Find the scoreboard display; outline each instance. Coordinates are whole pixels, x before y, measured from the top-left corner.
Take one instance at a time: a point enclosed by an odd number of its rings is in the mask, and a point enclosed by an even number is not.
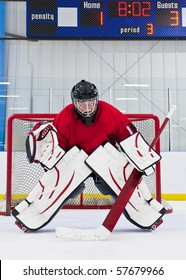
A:
[[[158,39],[186,39],[186,0],[169,1],[141,0],[136,1],[128,0],[127,1],[105,0],[84,1],[80,0],[27,0],[27,38],[38,39],[72,39],[77,40],[81,39],[100,40],[130,40],[135,39],[139,40]]]

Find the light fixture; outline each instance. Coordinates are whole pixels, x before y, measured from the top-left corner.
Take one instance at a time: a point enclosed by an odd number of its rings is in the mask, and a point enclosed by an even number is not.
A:
[[[125,100],[126,101],[134,101],[139,99],[135,97],[131,98],[133,97],[129,98],[126,98],[122,97],[120,98],[116,98],[116,100],[121,101]]]
[[[0,82],[0,85],[9,85],[11,83],[9,82]]]
[[[21,96],[18,95],[0,95],[0,99],[1,97],[4,98],[17,98]]]
[[[28,110],[28,108],[24,108],[23,106],[23,108],[19,107],[10,107],[9,110]]]
[[[151,85],[145,84],[124,84],[125,87],[148,87]]]

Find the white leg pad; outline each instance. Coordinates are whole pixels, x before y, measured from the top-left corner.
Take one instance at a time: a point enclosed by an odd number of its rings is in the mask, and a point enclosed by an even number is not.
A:
[[[27,198],[28,203],[24,201],[17,206],[15,208],[12,213],[15,218],[21,222],[26,228],[32,230],[36,230],[42,227],[48,223],[53,217],[61,207],[63,203],[78,186],[91,174],[91,170],[86,166],[84,162],[87,157],[87,155],[83,150],[79,150],[76,146],[69,151],[65,155],[56,165],[53,169],[46,172],[38,182]]]
[[[160,203],[151,197],[152,200],[150,204],[148,203],[143,195],[143,193],[141,189],[140,185],[138,185],[126,206],[126,210],[128,214],[131,221],[135,224],[141,228],[145,228],[149,229],[162,217],[162,213],[160,212],[165,208]]]
[[[103,179],[114,192],[117,196],[120,193],[133,169],[133,166],[129,163],[124,154],[121,153],[109,143],[108,143],[103,146],[98,147],[95,152],[90,155],[86,160],[86,162],[90,168],[91,168]],[[164,208],[160,203],[153,199],[144,181],[142,181],[135,190],[129,201],[126,206],[127,211],[131,221],[132,221],[137,225],[142,228],[150,228],[162,215],[160,211]],[[147,201],[151,200],[150,205]]]
[[[87,165],[92,169],[111,187],[114,192],[118,195],[125,184],[127,179],[129,176],[133,169],[132,165],[127,161],[126,157],[115,148],[109,143],[108,143],[103,146],[99,146],[86,160]]]

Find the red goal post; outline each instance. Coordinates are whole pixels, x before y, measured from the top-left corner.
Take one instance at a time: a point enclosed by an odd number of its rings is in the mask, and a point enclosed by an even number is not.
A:
[[[0,203],[0,215],[10,215],[12,209],[24,199],[25,199],[31,190],[36,184],[41,177],[44,171],[40,164],[33,163],[29,163],[26,156],[25,141],[29,131],[31,131],[34,125],[38,122],[52,122],[56,114],[14,114],[8,118],[7,137],[7,181],[6,192],[3,199]],[[81,209],[86,208],[92,209],[103,208],[111,208],[113,202],[111,197],[102,195],[96,188],[94,184],[90,181],[90,184],[86,188],[84,192],[75,199],[70,199],[65,208],[77,208]],[[150,145],[160,127],[160,122],[158,117],[152,114],[126,114],[127,116],[134,124]],[[153,197],[155,197],[161,203],[161,174],[160,161],[156,166],[156,172],[150,176],[144,178]],[[158,140],[155,146],[155,150],[160,154],[160,141]]]

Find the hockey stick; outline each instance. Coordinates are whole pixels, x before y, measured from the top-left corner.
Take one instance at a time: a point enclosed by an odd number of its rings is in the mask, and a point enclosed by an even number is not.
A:
[[[56,236],[70,239],[83,240],[102,240],[107,239],[110,234],[113,230],[120,217],[124,210],[128,202],[140,180],[143,174],[137,170],[133,169],[125,185],[116,199],[111,209],[107,215],[101,226],[95,229],[77,229],[61,227],[56,227]],[[175,110],[177,106],[173,105],[170,111],[167,115],[160,128],[151,145],[153,147],[156,143]]]

